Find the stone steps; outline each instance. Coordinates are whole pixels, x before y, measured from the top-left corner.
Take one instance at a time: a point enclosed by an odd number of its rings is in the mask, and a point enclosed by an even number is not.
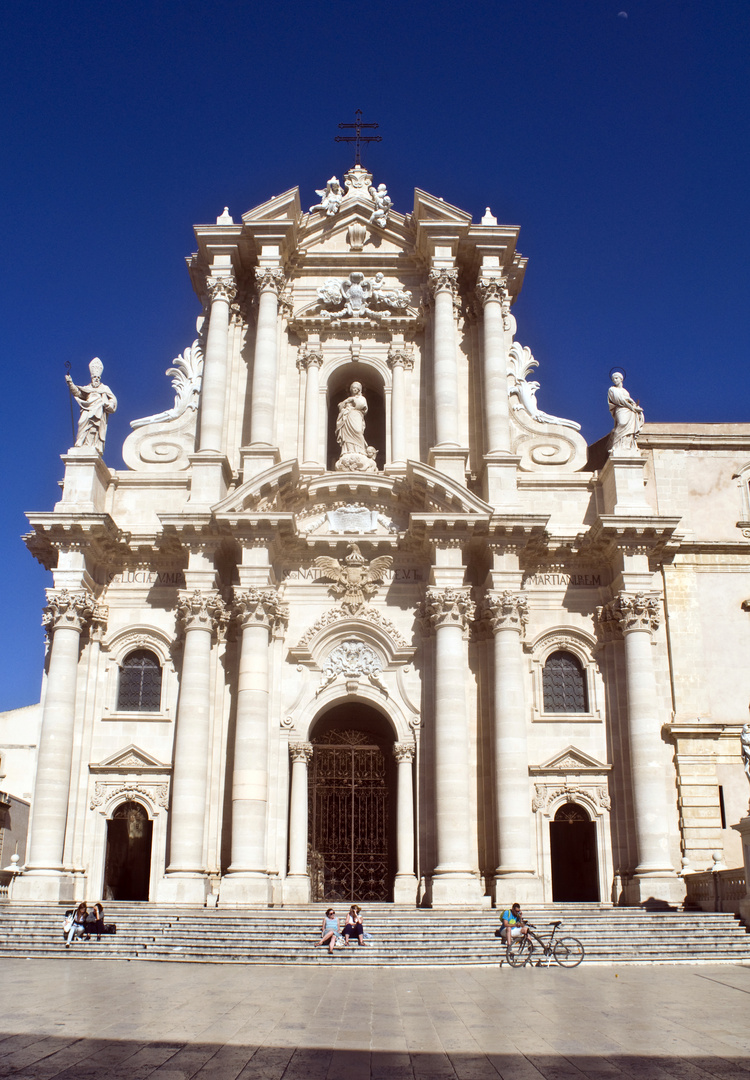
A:
[[[313,965],[339,962],[370,966],[413,966],[493,965],[503,961],[504,944],[493,934],[499,923],[498,911],[439,911],[368,904],[365,923],[374,940],[364,949],[355,944],[329,955],[326,948],[315,948],[322,905],[267,909],[178,909],[154,905],[108,903],[105,921],[117,922],[118,935],[76,944],[66,951],[62,934],[63,905],[0,908],[0,956],[51,957],[269,964]],[[585,947],[586,963],[750,963],[750,937],[731,914],[666,911],[649,912],[639,908],[609,908],[599,905],[528,905],[524,912],[543,937],[554,919],[563,921],[558,934],[576,936]]]

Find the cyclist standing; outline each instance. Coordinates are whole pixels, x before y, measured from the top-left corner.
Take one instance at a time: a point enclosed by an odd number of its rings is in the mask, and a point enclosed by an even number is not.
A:
[[[528,935],[529,930],[523,918],[519,903],[513,903],[511,907],[503,911],[501,915],[501,929],[506,941],[506,956],[510,951],[512,939]]]

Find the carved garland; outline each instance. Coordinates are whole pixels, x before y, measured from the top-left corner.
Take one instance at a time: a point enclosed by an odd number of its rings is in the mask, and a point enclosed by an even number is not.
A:
[[[123,794],[127,797],[138,794],[150,802],[153,807],[157,806],[167,809],[169,801],[169,788],[168,784],[141,785],[132,783],[114,784],[100,781],[95,784],[94,792],[90,804],[90,809],[95,809]]]
[[[593,804],[598,814],[611,809],[611,799],[605,786],[599,785],[589,787],[564,785],[553,788],[544,784],[535,784],[535,796],[532,801],[532,812],[542,811],[549,817],[550,805],[563,796],[566,802],[572,803],[580,799]]]
[[[308,629],[300,640],[297,647],[299,649],[309,648],[310,643],[322,630],[351,617],[342,607],[338,606],[330,609],[326,612]],[[365,607],[357,612],[356,618],[370,623],[378,627],[386,633],[398,648],[408,648],[407,644],[394,625],[374,607]]]

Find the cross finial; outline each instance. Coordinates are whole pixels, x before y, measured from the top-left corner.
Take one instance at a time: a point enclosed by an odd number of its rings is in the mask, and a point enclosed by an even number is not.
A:
[[[361,143],[379,142],[383,140],[381,136],[362,136],[362,129],[378,129],[379,123],[362,123],[362,111],[358,109],[355,113],[355,123],[339,123],[339,129],[355,129],[355,135],[351,136],[336,136],[335,142],[355,142],[355,165],[361,165]]]

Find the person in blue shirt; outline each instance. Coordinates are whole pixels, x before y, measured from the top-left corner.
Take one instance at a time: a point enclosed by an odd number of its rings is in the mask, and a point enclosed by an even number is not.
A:
[[[519,903],[513,903],[511,908],[503,911],[501,917],[502,934],[505,938],[506,942],[506,954],[510,951],[512,939],[528,935],[529,930],[523,918]]]
[[[328,942],[328,946],[329,955],[333,953],[337,938],[340,934],[339,921],[333,909],[329,908],[326,912],[321,925],[321,939],[317,944],[321,946]]]

